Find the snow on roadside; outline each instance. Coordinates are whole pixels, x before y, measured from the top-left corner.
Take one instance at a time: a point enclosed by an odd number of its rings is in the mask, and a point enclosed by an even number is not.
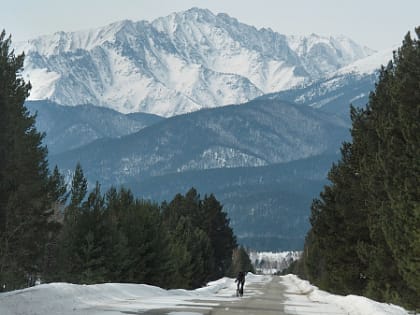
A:
[[[102,314],[113,315],[132,312],[138,313],[153,309],[183,309],[172,314],[188,314],[184,309],[191,309],[190,314],[200,314],[193,312],[197,309],[209,309],[213,306],[217,306],[219,302],[235,300],[236,285],[232,278],[224,278],[210,283],[205,287],[195,290],[166,290],[149,285],[139,284],[108,283],[91,285],[78,285],[66,283],[56,283],[44,284],[31,288],[3,293],[0,294],[0,315],[43,315],[47,314],[74,315],[97,315]],[[247,283],[265,283],[271,280],[271,277],[248,274],[246,279]],[[259,293],[249,290],[247,295]]]
[[[285,310],[293,314],[305,314],[306,309],[308,314],[315,315],[313,305],[317,308],[320,314],[324,314],[327,309],[330,311],[334,308],[334,314],[359,315],[409,315],[408,311],[400,307],[395,305],[377,302],[361,296],[351,295],[344,296],[334,295],[318,289],[307,281],[301,279],[294,275],[290,275],[282,276],[282,284],[286,285],[287,289],[286,297],[288,299],[285,304]]]

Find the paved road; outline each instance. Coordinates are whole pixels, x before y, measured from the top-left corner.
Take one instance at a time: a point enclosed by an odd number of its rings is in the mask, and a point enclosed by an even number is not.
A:
[[[197,315],[201,314],[206,315],[282,315],[348,315],[336,305],[316,302],[311,301],[306,294],[297,287],[287,287],[282,284],[282,278],[274,275],[268,284],[254,284],[246,285],[244,290],[245,297],[234,301],[194,301],[194,307],[189,306],[184,309],[160,310],[149,311],[141,314],[153,315],[180,314]],[[139,314],[137,313],[127,313],[130,314]]]
[[[273,277],[273,280],[263,287],[249,286],[245,290],[257,290],[261,292],[249,298],[243,298],[239,301],[226,303],[215,308],[208,314],[215,315],[223,315],[228,314],[233,315],[237,314],[258,315],[279,315],[286,314],[284,311],[284,294],[285,288],[281,285],[279,277]]]
[[[244,297],[234,301],[223,302],[217,301],[208,301],[194,300],[196,307],[193,308],[190,306],[184,309],[168,310],[153,310],[141,314],[153,315],[176,314],[179,312],[182,314],[189,314],[193,315],[197,314],[210,315],[223,315],[227,314],[232,315],[238,314],[255,315],[283,315],[284,314],[284,286],[280,284],[280,278],[274,276],[272,281],[266,284],[245,284],[244,293]],[[210,308],[209,304],[213,304]],[[128,314],[135,314],[133,313],[125,313]]]

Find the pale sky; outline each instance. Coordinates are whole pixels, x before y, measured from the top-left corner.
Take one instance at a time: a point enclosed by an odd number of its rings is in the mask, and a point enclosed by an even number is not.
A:
[[[265,27],[286,35],[307,35],[313,33],[321,35],[345,35],[359,43],[376,50],[386,49],[401,44],[404,36],[409,30],[414,37],[414,27],[420,26],[420,0],[232,0],[65,0],[12,0],[2,2],[0,13],[0,29],[5,29],[7,34],[11,34],[14,42],[30,39],[40,35],[51,34],[57,31],[71,31],[87,29],[104,26],[110,23],[125,19],[136,21],[143,20],[151,21],[155,18],[168,15],[173,12],[186,10],[192,7],[206,8],[215,13],[226,13],[244,23],[252,25],[258,28]]]

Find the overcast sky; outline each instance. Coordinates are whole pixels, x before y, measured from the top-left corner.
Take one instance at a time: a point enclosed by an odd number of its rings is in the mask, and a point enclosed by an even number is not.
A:
[[[414,35],[414,27],[420,25],[420,0],[146,0],[10,0],[2,2],[0,13],[0,28],[11,34],[14,42],[28,39],[41,35],[53,33],[57,31],[71,31],[99,27],[119,20],[128,19],[135,21],[144,20],[152,20],[161,16],[195,7],[210,9],[214,13],[226,13],[244,23],[256,26],[257,28],[268,27],[280,33],[287,34],[303,35],[313,33],[321,35],[332,35],[343,34],[364,45],[377,50],[385,49],[400,44],[405,34],[409,31]]]

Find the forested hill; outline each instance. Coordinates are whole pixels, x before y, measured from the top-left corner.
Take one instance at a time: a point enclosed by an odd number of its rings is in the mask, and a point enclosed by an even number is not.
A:
[[[322,154],[336,152],[341,142],[348,137],[347,124],[340,118],[308,107],[277,100],[255,100],[239,106],[234,105],[213,109],[202,110],[197,112],[172,117],[134,133],[117,139],[102,139],[85,146],[56,155],[51,156],[52,165],[58,164],[63,172],[74,169],[76,160],[81,162],[89,181],[93,184],[97,179],[105,186],[121,184],[137,179],[144,179],[148,177],[192,170],[241,167],[254,167],[292,161]]]

